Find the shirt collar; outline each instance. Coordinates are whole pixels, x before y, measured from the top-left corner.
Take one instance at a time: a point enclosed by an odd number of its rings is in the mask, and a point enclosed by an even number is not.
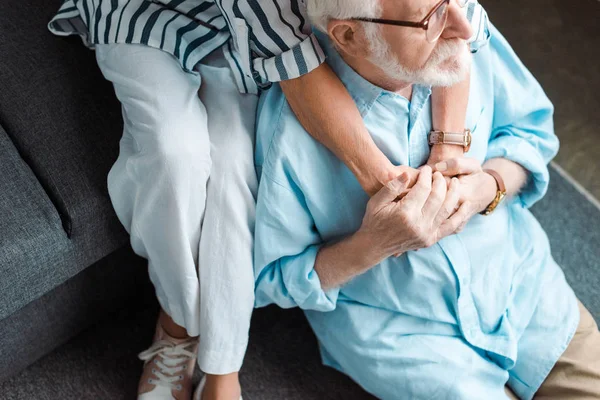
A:
[[[316,35],[328,59],[328,64],[344,84],[357,106],[362,117],[364,118],[379,97],[383,95],[388,95],[392,97],[403,97],[395,93],[386,90],[373,84],[364,78],[348,65],[333,45],[327,35],[321,32],[315,32]],[[413,102],[416,96],[421,100],[425,101],[431,92],[431,88],[418,85],[414,85],[413,92]]]

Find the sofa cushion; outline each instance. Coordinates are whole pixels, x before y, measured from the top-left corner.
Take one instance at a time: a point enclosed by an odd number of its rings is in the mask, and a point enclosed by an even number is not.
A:
[[[21,158],[0,125],[0,305],[0,320],[51,288],[53,280],[64,272],[53,268],[69,251],[70,244],[62,227],[58,213],[33,174]]]
[[[122,132],[120,108],[110,84],[104,80],[96,65],[93,52],[85,49],[78,38],[58,38],[47,31],[47,23],[62,1],[6,0],[0,3],[0,120],[23,158],[32,169],[60,213],[64,227],[70,237],[80,236],[94,246],[99,246],[112,233],[103,229],[105,217],[115,218],[107,193],[106,176],[118,153],[118,142]],[[121,244],[125,243],[125,237],[121,235]]]

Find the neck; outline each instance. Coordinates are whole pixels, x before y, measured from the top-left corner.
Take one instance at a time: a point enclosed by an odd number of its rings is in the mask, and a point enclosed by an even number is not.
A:
[[[383,89],[400,95],[409,99],[412,93],[413,84],[409,82],[396,80],[386,75],[384,71],[374,64],[363,58],[353,57],[340,51],[340,54],[346,63],[365,79],[371,83]]]

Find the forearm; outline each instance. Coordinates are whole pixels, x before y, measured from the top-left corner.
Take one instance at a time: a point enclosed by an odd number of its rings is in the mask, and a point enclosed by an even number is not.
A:
[[[466,126],[466,115],[468,103],[470,86],[470,73],[466,79],[451,87],[439,87],[433,88],[432,95],[432,117],[433,129],[449,132],[463,132]],[[440,144],[432,145],[430,157],[428,164],[432,165],[438,162],[462,156],[465,153],[463,147],[458,145]]]
[[[462,132],[465,128],[466,115],[469,97],[470,83],[470,73],[466,79],[450,87],[437,87],[432,89],[432,116],[433,128],[436,130],[441,130],[453,132]]]
[[[494,158],[485,162],[482,169],[492,169],[499,173],[503,179],[507,190],[507,196],[513,196],[519,193],[522,188],[524,187],[527,182],[528,176],[528,171],[519,164],[504,158]]]
[[[320,250],[316,259],[314,268],[318,275],[321,283],[322,289],[325,290],[338,287],[346,283],[355,277],[364,273],[385,259],[386,256],[376,250],[376,246],[370,241],[368,236],[358,231],[358,232],[336,243],[324,246]]]
[[[396,176],[391,176],[392,164],[375,144],[370,135],[354,102],[343,84],[327,64],[323,64],[311,72],[296,79],[281,82],[281,86],[292,109],[303,126],[312,136],[335,154],[340,160],[344,162],[357,178],[365,190],[371,194]]]

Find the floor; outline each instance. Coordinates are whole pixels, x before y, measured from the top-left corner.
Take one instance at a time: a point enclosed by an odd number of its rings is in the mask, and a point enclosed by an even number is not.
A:
[[[137,304],[129,303],[119,312],[104,318],[81,334],[10,379],[0,383],[0,400],[121,400],[134,399],[141,366],[136,354],[149,346],[157,312],[156,301],[149,301],[145,307],[140,308]],[[273,306],[254,311],[250,335],[250,342],[241,374],[241,381],[245,400],[373,400],[347,377],[321,364],[316,340],[300,309],[283,310]],[[600,283],[600,276],[596,267],[600,258],[600,210],[596,208],[584,197],[573,191],[573,186],[552,169],[549,194],[532,210],[549,236],[555,259],[562,267],[568,280],[578,297],[600,323],[600,297],[596,294]]]
[[[504,34],[524,63],[537,78],[556,107],[555,116],[556,132],[561,141],[561,149],[555,161],[594,196],[600,200],[600,3],[595,0],[479,0],[488,11],[490,19]]]
[[[0,382],[0,400],[131,400],[136,398],[137,385],[142,364],[136,355],[150,345],[158,308],[157,303],[141,310],[128,306],[102,320],[59,348],[7,381]],[[300,310],[283,310],[275,307],[255,311],[250,335],[252,339],[245,358],[245,366],[240,374],[245,400],[305,400],[309,399],[330,400],[372,400],[373,397],[364,392],[347,377],[336,371],[321,365],[316,341]],[[195,383],[199,382],[200,374],[197,370],[194,377]]]

